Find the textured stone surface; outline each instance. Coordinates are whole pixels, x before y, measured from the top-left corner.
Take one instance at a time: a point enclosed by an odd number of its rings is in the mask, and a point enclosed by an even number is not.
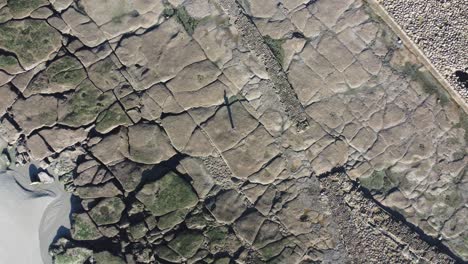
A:
[[[432,75],[365,2],[358,0],[243,0],[198,0],[74,1],[68,0],[15,2],[0,0],[0,135],[9,144],[16,144],[17,155],[8,161],[20,164],[33,161],[46,173],[58,176],[77,201],[72,220],[71,237],[59,239],[50,249],[56,263],[368,263],[456,263],[467,259],[466,228],[466,179],[468,117]]]

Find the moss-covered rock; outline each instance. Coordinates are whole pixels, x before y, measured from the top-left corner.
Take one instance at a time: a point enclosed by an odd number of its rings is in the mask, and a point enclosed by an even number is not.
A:
[[[174,211],[195,206],[198,202],[198,197],[192,189],[191,185],[180,176],[173,172],[169,172],[157,181],[144,185],[143,187],[136,196],[138,200],[142,202],[149,211],[156,216],[161,216]]]
[[[133,240],[135,241],[140,239],[144,237],[148,231],[148,229],[145,224],[144,222],[142,222],[132,225],[128,228],[128,232]]]
[[[291,244],[291,243],[290,239],[286,238],[283,239],[272,243],[271,243],[267,245],[261,249],[259,251],[262,257],[262,259],[267,261],[280,254],[287,245]]]
[[[116,100],[112,92],[103,93],[88,80],[84,80],[78,87],[73,95],[67,100],[60,105],[61,111],[59,118],[60,123],[74,127],[77,127],[89,124],[96,119],[100,112],[109,107]]]
[[[383,170],[381,171],[376,171],[371,175],[367,177],[359,179],[362,186],[367,189],[373,192],[380,193],[385,193],[394,187],[395,187],[395,183],[394,183],[389,175],[387,175],[387,170]]]
[[[284,60],[284,50],[282,46],[284,44],[285,40],[281,39],[274,39],[267,35],[267,36],[264,37],[264,41],[270,49],[278,62],[282,65]]]
[[[95,206],[89,211],[89,215],[94,221],[97,225],[105,225],[117,223],[120,219],[125,206],[124,202],[120,198],[116,197],[108,198],[102,200]]]
[[[24,92],[25,96],[29,96],[33,94],[42,93],[59,93],[74,89],[86,78],[86,73],[79,61],[75,58],[70,56],[65,56],[53,62],[42,72],[35,77]]]
[[[163,245],[162,245],[155,248],[154,252],[158,257],[167,261],[172,262],[178,263],[182,261],[182,260],[181,256],[168,247]]]
[[[61,36],[58,31],[51,27],[47,22],[39,20],[28,20],[14,21],[10,21],[0,25],[0,48],[7,50],[16,54],[22,66],[28,68],[40,62],[47,60],[52,53],[58,50],[61,45]],[[21,0],[25,2],[30,0]],[[4,69],[1,66],[0,69]]]
[[[126,262],[121,258],[110,253],[111,252],[104,251],[103,252],[95,253],[93,258],[96,264],[125,264]]]
[[[187,230],[180,233],[176,235],[176,236],[173,240],[169,242],[168,246],[176,252],[186,258],[190,258],[190,257],[194,256],[203,243],[205,237],[199,232],[191,230]]]
[[[121,73],[119,72],[118,68],[112,60],[110,56],[106,58],[97,62],[91,66],[88,71],[89,77],[97,87],[103,91],[111,90],[117,86],[117,85],[125,80]]]
[[[114,103],[111,107],[100,114],[97,119],[96,124],[96,130],[100,133],[104,134],[109,132],[116,127],[122,125],[131,125],[132,122],[120,105],[119,103]]]
[[[177,20],[184,28],[189,35],[193,34],[199,22],[199,21],[190,16],[186,10],[184,6],[182,6],[175,10],[175,15],[177,19]],[[170,13],[169,9],[166,12]]]
[[[242,245],[238,238],[232,233],[230,233],[227,226],[220,226],[216,227],[210,227],[206,230],[205,230],[204,234],[207,238],[209,242],[208,249],[212,254],[216,254],[220,252],[227,252],[231,254],[235,253],[239,248]]]
[[[43,6],[50,4],[47,0],[9,0],[7,1],[11,14],[16,18],[21,18],[29,15],[31,12],[40,7]]]
[[[16,73],[21,71],[21,69],[17,60],[14,56],[10,55],[6,55],[0,54],[0,68],[4,70],[9,73]]]
[[[219,227],[213,227],[208,229],[205,233],[206,236],[209,240],[211,245],[212,244],[221,244],[226,237],[227,237],[229,232],[228,231],[227,227],[223,226]]]
[[[189,211],[189,209],[180,209],[182,210],[177,210],[167,214],[159,218],[157,226],[158,226],[158,228],[162,230],[171,229],[185,220],[185,218]]]
[[[214,219],[207,214],[203,213],[200,213],[192,215],[185,220],[185,223],[189,228],[194,229],[203,229],[209,225],[213,223]]]
[[[218,259],[217,258],[214,262],[214,264],[229,264],[230,262],[230,258],[226,257]]]
[[[79,214],[74,214],[72,217],[72,229],[71,227],[72,238],[76,240],[95,240],[101,238],[102,236],[98,229],[89,216],[85,213],[81,213]]]
[[[73,248],[69,248],[65,251],[60,254],[56,255],[54,258],[54,263],[57,264],[82,264],[90,258],[92,254],[92,251],[88,249],[79,247],[75,247]]]

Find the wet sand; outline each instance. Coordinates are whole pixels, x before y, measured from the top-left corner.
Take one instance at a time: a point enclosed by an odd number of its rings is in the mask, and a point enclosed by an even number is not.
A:
[[[63,188],[59,182],[55,182],[51,184],[30,185],[30,180],[28,167],[22,167],[14,171],[0,172],[0,235],[0,263],[31,264],[48,264],[53,263],[48,253],[48,247],[56,236],[58,231],[62,232],[70,226],[69,220],[70,206],[70,194],[64,192]]]

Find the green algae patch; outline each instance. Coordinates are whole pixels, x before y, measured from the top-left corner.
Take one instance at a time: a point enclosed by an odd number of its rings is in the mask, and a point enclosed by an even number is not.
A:
[[[462,114],[461,118],[460,116],[460,121],[456,124],[455,124],[454,128],[462,128],[464,130],[464,134],[465,144],[468,143],[468,116],[466,114]]]
[[[11,74],[16,74],[24,71],[20,65],[19,62],[16,57],[12,54],[0,54],[0,69],[2,69],[8,73]]]
[[[180,176],[173,172],[169,172],[157,181],[145,185],[136,196],[137,199],[145,205],[146,209],[156,216],[161,216],[180,209],[194,207],[198,202],[198,197],[192,189],[191,185]]]
[[[96,264],[124,264],[126,263],[123,259],[119,257],[114,255],[107,251],[102,251],[104,252],[95,253],[93,257]]]
[[[210,243],[217,244],[222,244],[224,240],[225,240],[229,233],[227,228],[223,226],[219,227],[213,227],[208,229],[205,233],[206,237],[209,239]]]
[[[89,215],[94,221],[97,225],[104,225],[113,224],[119,222],[122,214],[125,208],[125,204],[120,198],[116,197],[111,198],[103,199],[94,207],[90,210]]]
[[[12,15],[17,18],[21,18],[27,16],[33,11],[42,6],[44,6],[50,4],[47,0],[8,0],[7,4],[9,8]]]
[[[395,185],[392,180],[390,176],[388,175],[387,170],[383,170],[381,171],[376,171],[371,175],[367,177],[358,179],[360,180],[360,182],[361,186],[373,192],[384,193],[385,193],[394,187],[395,187]]]
[[[116,100],[112,92],[103,93],[88,80],[85,80],[79,85],[77,89],[66,102],[62,103],[61,107],[63,107],[61,115],[59,118],[60,123],[68,125],[73,127],[77,127],[89,124],[94,121],[101,112],[112,104]]]
[[[284,50],[282,46],[284,44],[285,40],[283,39],[274,39],[267,35],[268,36],[264,36],[264,41],[269,48],[272,52],[277,61],[281,64],[279,65],[283,65],[284,57]]]
[[[261,254],[263,259],[265,260],[269,260],[278,255],[283,251],[285,247],[292,243],[291,242],[290,239],[286,238],[281,240],[271,243],[264,247],[259,250],[260,254]]]
[[[183,231],[176,236],[173,240],[169,242],[168,246],[173,250],[184,257],[189,258],[195,255],[195,254],[204,242],[204,236],[200,232],[189,230]]]
[[[122,125],[131,125],[132,122],[120,105],[118,103],[114,103],[109,109],[102,112],[98,117],[96,123],[96,131],[102,134],[106,134],[116,127]]]
[[[0,68],[4,69],[8,71],[9,69],[10,68],[18,65],[18,62],[14,56],[6,55],[0,55]]]
[[[27,19],[20,21],[10,21],[0,25],[0,48],[16,54],[20,62],[26,69],[38,63],[47,60],[52,53],[58,50],[61,45],[61,36],[58,31],[51,27],[47,22],[39,20],[32,20]]]
[[[440,101],[441,105],[445,105],[450,101],[450,97],[447,92],[443,89],[436,79],[433,77],[431,73],[425,70],[423,71],[420,69],[412,76],[414,80],[420,82],[422,85],[425,92],[429,94],[435,94]]]
[[[177,20],[184,28],[189,35],[192,35],[199,22],[197,19],[195,19],[189,15],[184,6],[181,6],[175,10],[175,15],[177,19]],[[167,12],[170,13],[169,9]]]
[[[124,82],[125,80],[121,74],[118,67],[114,62],[110,56],[93,64],[88,70],[89,77],[96,86],[103,91],[107,91],[112,89],[116,87],[120,83]]]
[[[148,231],[148,230],[144,222],[140,222],[140,223],[132,225],[128,228],[128,231],[131,237],[134,241],[138,240],[144,237]]]
[[[92,255],[92,251],[88,249],[79,247],[74,247],[76,248],[70,248],[68,249],[64,252],[56,256],[55,255],[54,262],[56,264],[82,264],[86,262],[90,257]]]
[[[167,214],[159,218],[158,221],[157,225],[160,230],[172,229],[172,228],[181,223],[184,221],[190,209],[182,209]]]
[[[160,246],[158,246],[156,247],[154,252],[158,257],[170,262],[174,262],[178,263],[182,260],[181,256],[168,247],[164,245]]]
[[[91,219],[86,213],[80,213],[82,214],[77,214],[73,215],[72,220],[72,238],[76,240],[94,240],[98,239],[102,236],[96,226]]]
[[[70,56],[65,56],[53,62],[42,72],[38,74],[24,92],[25,96],[42,93],[61,93],[66,91],[75,89],[86,77],[86,73],[79,61],[75,58]]]

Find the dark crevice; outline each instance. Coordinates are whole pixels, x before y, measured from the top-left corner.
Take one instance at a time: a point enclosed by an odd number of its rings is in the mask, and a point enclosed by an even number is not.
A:
[[[459,82],[463,85],[465,89],[468,89],[468,73],[466,71],[462,71],[460,70],[455,72],[455,76],[457,77]]]
[[[352,185],[352,190],[358,191],[362,193],[363,197],[371,201],[384,211],[390,215],[392,220],[405,226],[406,226],[419,237],[422,241],[426,242],[429,246],[434,247],[436,251],[444,254],[455,260],[455,263],[468,263],[463,261],[460,257],[456,256],[447,246],[443,244],[441,240],[428,235],[419,227],[407,221],[404,216],[400,213],[392,209],[385,206],[374,198],[371,191],[362,186],[358,182],[349,179],[347,175],[345,167],[336,167],[328,172],[321,174],[317,176],[320,180],[325,180],[325,178],[338,174],[348,178],[348,179]],[[395,191],[396,187],[390,190],[391,192]]]
[[[421,240],[425,241],[428,245],[433,246],[441,253],[445,254],[449,256],[454,259],[456,263],[468,263],[463,261],[460,257],[456,256],[447,246],[442,243],[442,241],[435,238],[426,234],[422,229],[415,225],[407,221],[405,217],[400,213],[390,208],[385,206],[378,201],[374,198],[369,190],[361,186],[357,190],[361,191],[364,197],[372,201],[382,209],[391,215],[393,220],[409,227],[411,231],[415,232]]]

